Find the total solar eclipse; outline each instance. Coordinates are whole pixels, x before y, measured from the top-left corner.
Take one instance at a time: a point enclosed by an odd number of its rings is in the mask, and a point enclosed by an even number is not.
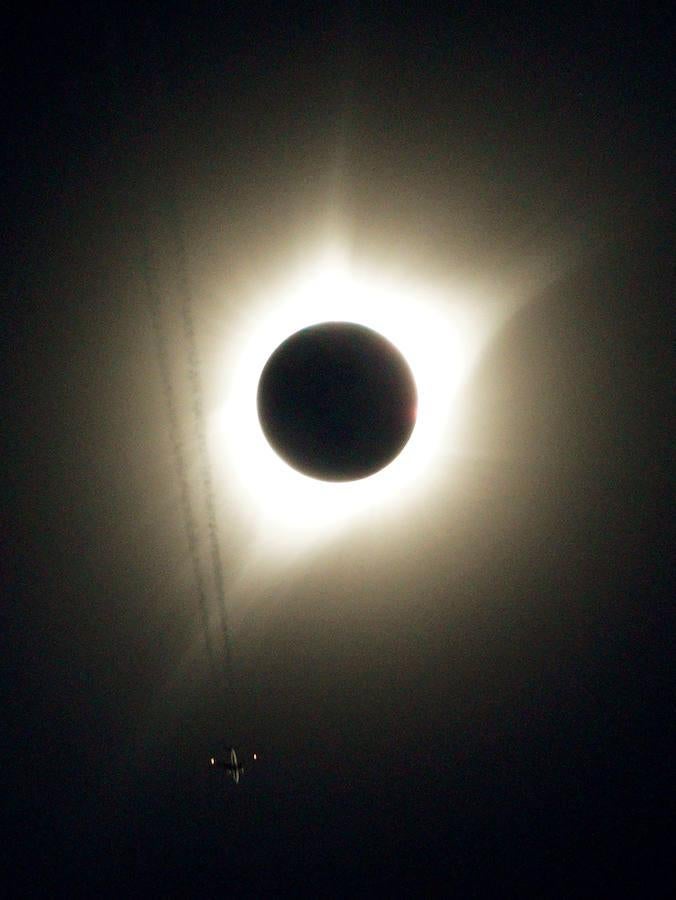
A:
[[[385,338],[369,328],[350,322],[326,322],[302,329],[289,337],[273,352],[263,369],[258,385],[257,406],[260,425],[267,440],[276,453],[293,468],[310,477],[326,481],[349,481],[366,478],[391,463],[406,445],[415,425],[417,394],[411,370],[401,353]]]

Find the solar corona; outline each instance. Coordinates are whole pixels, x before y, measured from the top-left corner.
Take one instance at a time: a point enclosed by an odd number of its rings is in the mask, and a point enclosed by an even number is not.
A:
[[[427,285],[406,272],[396,273],[351,263],[341,251],[328,249],[276,280],[255,284],[239,316],[231,320],[213,390],[222,399],[209,416],[208,435],[216,483],[228,492],[228,508],[257,532],[263,554],[296,551],[315,544],[360,521],[381,522],[427,494],[448,470],[448,457],[458,422],[457,396],[485,342],[488,325],[475,313],[479,306],[465,289]]]

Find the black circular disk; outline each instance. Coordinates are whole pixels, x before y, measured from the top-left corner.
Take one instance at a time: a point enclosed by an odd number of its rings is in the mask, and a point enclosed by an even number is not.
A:
[[[400,352],[387,340],[369,328],[349,322],[328,322],[306,328],[292,335],[274,351],[264,368],[259,381],[257,398],[258,414],[262,429],[271,446],[294,469],[314,478],[331,481],[357,480],[372,475],[392,461],[400,452],[410,437],[415,421],[417,395],[412,373]]]

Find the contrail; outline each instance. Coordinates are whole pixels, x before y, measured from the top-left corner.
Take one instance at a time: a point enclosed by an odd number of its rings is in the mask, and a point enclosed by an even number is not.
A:
[[[223,666],[226,680],[231,671],[231,649],[220,546],[220,537],[207,439],[200,358],[197,347],[193,310],[193,295],[189,277],[187,256],[180,216],[175,197],[169,199],[173,235],[176,242],[179,292],[181,296],[180,309],[187,360],[193,418],[196,434],[203,489],[205,498],[210,550],[223,645]]]
[[[159,293],[159,281],[153,264],[147,229],[143,248],[142,267],[146,289],[147,306],[149,311],[169,427],[169,434],[180,490],[180,501],[204,634],[207,653],[213,677],[217,673],[216,659],[209,626],[209,606],[199,551],[199,533],[191,497],[186,456],[181,432],[176,395],[173,384],[170,361],[165,330],[163,326],[162,303]]]
[[[168,221],[176,248],[177,283],[181,298],[180,315],[187,360],[193,424],[196,432],[200,472],[205,498],[210,554],[224,652],[218,653],[210,626],[210,605],[205,568],[200,550],[200,530],[198,526],[197,504],[191,492],[187,452],[181,429],[178,400],[173,377],[165,322],[166,304],[162,295],[157,250],[152,251],[149,199],[145,190],[138,190],[140,203],[146,206],[141,263],[146,295],[168,421],[169,435],[180,491],[180,502],[195,584],[206,649],[214,683],[218,682],[219,668],[227,681],[232,672],[231,653],[218,523],[207,441],[200,359],[198,354],[193,310],[194,305],[181,219],[175,195],[175,179],[169,178],[170,188],[162,192],[156,170],[145,174],[150,185],[154,182],[161,198],[164,194]],[[164,62],[162,53],[154,37],[155,23],[148,18],[144,46],[146,71],[154,73],[146,86],[148,102],[139,122],[134,141],[138,152],[144,145],[144,129],[156,125],[160,121],[164,101],[168,93],[168,79],[163,78]],[[104,32],[101,36],[102,51],[107,60],[109,76],[107,99],[114,123],[116,119],[114,111],[123,93],[122,88],[130,77],[131,68],[120,33],[120,24],[110,8],[104,18]]]

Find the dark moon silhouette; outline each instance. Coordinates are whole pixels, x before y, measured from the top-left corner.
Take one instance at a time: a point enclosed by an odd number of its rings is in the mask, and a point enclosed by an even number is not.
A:
[[[266,438],[275,451],[293,468],[311,477],[329,481],[350,481],[370,476],[391,462],[407,443],[415,424],[417,394],[412,374],[403,356],[389,341],[369,328],[349,322],[327,322],[306,328],[292,335],[274,351],[264,368],[259,381],[257,399],[259,420]]]

